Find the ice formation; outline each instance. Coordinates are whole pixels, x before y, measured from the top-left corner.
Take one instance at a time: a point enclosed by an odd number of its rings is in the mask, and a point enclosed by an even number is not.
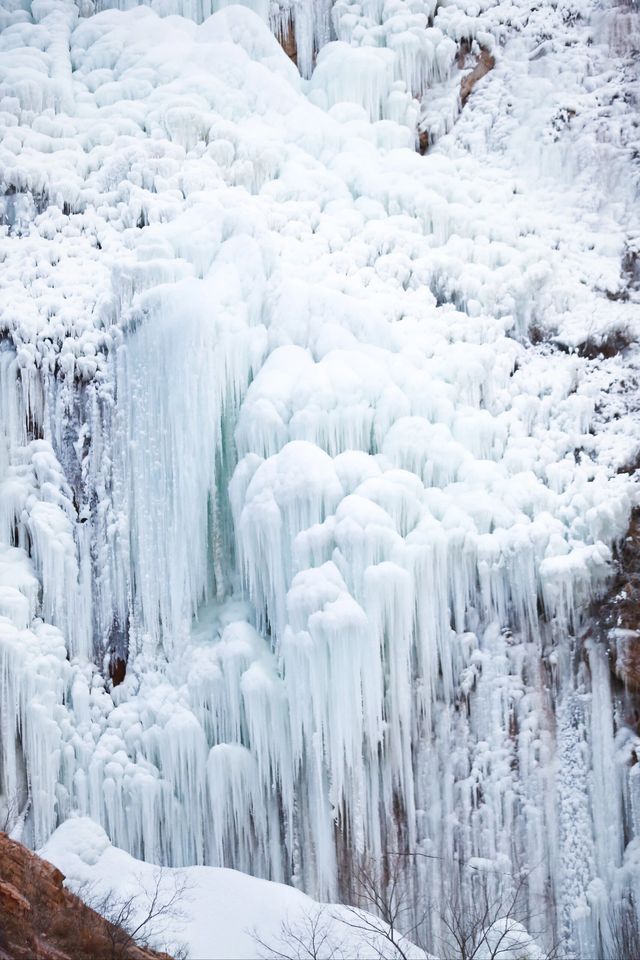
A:
[[[632,222],[637,193],[633,124],[623,106],[637,95],[638,10],[605,3],[399,0],[261,2],[6,0],[0,13],[0,175],[2,182],[0,397],[0,768],[3,805],[19,808],[22,836],[38,848],[72,814],[91,818],[134,857],[174,865],[229,866],[331,899],[344,891],[350,857],[407,851],[407,887],[431,905],[424,936],[437,935],[440,906],[456,887],[471,898],[470,867],[510,875],[525,870],[532,918],[545,903],[546,937],[562,936],[568,956],[609,955],[607,915],[638,883],[639,745],[622,692],[612,688],[604,647],[584,633],[589,605],[605,586],[637,492],[628,467],[639,448],[640,434],[621,382],[633,372],[633,357],[594,357],[583,347],[623,333],[633,340],[636,305],[626,289],[638,242]],[[496,65],[459,116],[459,80],[482,49],[495,53]],[[294,31],[299,71],[277,42]],[[423,157],[414,149],[421,129],[436,147]]]

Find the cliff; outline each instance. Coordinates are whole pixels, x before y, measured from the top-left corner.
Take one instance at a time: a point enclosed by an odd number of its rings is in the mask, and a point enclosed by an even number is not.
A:
[[[0,832],[0,960],[105,960],[151,960],[161,958],[169,959],[166,954],[159,954],[131,943],[128,934],[99,915],[63,886],[64,876],[57,868]]]

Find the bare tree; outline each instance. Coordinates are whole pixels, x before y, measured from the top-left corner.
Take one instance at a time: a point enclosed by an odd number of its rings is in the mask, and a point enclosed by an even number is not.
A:
[[[260,950],[264,960],[337,960],[345,956],[343,941],[337,936],[333,919],[326,907],[321,906],[293,921],[288,918],[282,922],[277,940],[269,943],[262,939],[257,931],[253,931],[253,938]]]
[[[3,798],[0,804],[0,832],[5,832],[13,838],[19,839],[22,829],[30,808],[31,802],[30,794],[26,796],[25,802],[21,804],[20,799],[16,792]]]
[[[463,898],[459,884],[452,890],[445,903],[440,906],[438,913],[442,931],[435,939],[438,955],[449,960],[475,960],[480,956],[485,960],[495,960],[515,956],[525,958],[534,955],[549,960],[554,960],[558,955],[558,946],[554,945],[549,951],[543,953],[537,938],[531,935],[528,929],[532,923],[538,923],[541,918],[532,916],[527,904],[526,891],[530,874],[525,871],[516,876],[509,874],[491,876],[478,870],[471,878],[468,895]]]
[[[10,796],[4,799],[0,807],[0,832],[10,833],[19,816],[19,804],[16,796]]]
[[[153,873],[153,883],[149,889],[140,878],[136,893],[121,896],[112,890],[99,894],[92,885],[84,884],[74,891],[89,907],[108,921],[106,933],[109,944],[109,957],[104,960],[125,960],[132,946],[162,948],[179,960],[187,956],[186,946],[171,942],[175,925],[187,919],[182,907],[189,891],[189,885],[184,875],[169,876],[166,870],[159,868]]]
[[[390,960],[409,960],[408,953],[411,938],[418,926],[414,918],[414,907],[405,883],[406,872],[400,855],[388,854],[378,861],[371,858],[361,858],[352,871],[350,888],[350,898],[356,906],[345,907],[335,918],[351,929],[359,932],[367,946],[373,952],[373,956]]]
[[[254,932],[254,939],[261,949],[263,958],[274,960],[382,960],[410,960],[410,944],[405,933],[411,928],[411,905],[404,886],[400,859],[389,855],[379,862],[363,857],[354,867],[351,874],[349,896],[354,906],[321,906],[293,923],[288,920],[282,924],[277,942],[267,942]],[[345,936],[339,934],[341,926]]]
[[[629,894],[623,901],[609,908],[607,919],[608,937],[610,945],[609,954],[605,960],[637,960],[640,956],[640,932],[636,902],[633,893]]]
[[[428,912],[417,905],[407,881],[406,860],[412,853],[387,853],[378,863],[367,858],[354,869],[350,897],[367,912],[345,907],[337,918],[362,934],[369,955],[387,960],[409,960],[413,944],[445,960],[499,960],[516,956],[522,960],[534,955],[545,960],[554,960],[558,955],[557,944],[544,954],[537,939],[528,930],[532,923],[538,924],[538,935],[546,933],[546,917],[542,908],[537,916],[532,916],[527,894],[530,872],[525,871],[515,877],[510,874],[489,874],[472,865],[462,865],[462,869],[471,874],[466,885],[470,893],[465,899],[462,895],[462,884],[455,885],[445,901],[437,904],[431,913],[439,920],[441,932],[431,938],[432,944],[425,943],[424,933]]]
[[[335,943],[335,929],[341,925],[355,933],[359,942],[359,956],[368,960],[411,960],[417,948],[445,960],[503,960],[509,958],[547,960],[557,960],[560,951],[556,944],[545,953],[528,928],[532,922],[544,926],[543,910],[538,918],[532,917],[526,894],[530,874],[525,872],[515,877],[508,875],[489,875],[482,870],[469,866],[473,874],[467,886],[467,895],[463,897],[461,884],[455,885],[445,903],[430,911],[417,908],[408,880],[404,862],[408,854],[387,854],[378,861],[365,857],[353,868],[349,891],[354,906],[323,908],[296,925],[283,924],[278,945],[268,944],[256,937],[257,941],[266,952],[263,956],[282,960],[351,960],[355,955],[353,938],[340,944]],[[428,913],[439,922],[439,932],[433,933],[431,945],[422,941]],[[332,925],[325,923],[328,909]]]

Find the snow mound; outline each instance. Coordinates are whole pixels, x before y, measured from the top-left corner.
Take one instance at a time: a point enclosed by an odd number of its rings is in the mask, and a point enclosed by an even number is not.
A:
[[[92,904],[102,902],[112,894],[114,903],[135,897],[134,924],[146,915],[150,895],[158,888],[160,901],[168,902],[177,889],[184,889],[174,910],[144,930],[152,945],[159,949],[181,946],[187,948],[189,960],[245,960],[279,950],[296,949],[295,945],[285,939],[290,931],[304,939],[312,923],[317,922],[322,936],[321,955],[345,957],[377,958],[385,943],[383,936],[366,935],[351,929],[339,917],[352,921],[352,915],[339,905],[320,904],[294,888],[252,877],[234,870],[208,867],[192,867],[179,870],[165,868],[160,876],[153,864],[137,860],[111,844],[102,828],[87,818],[75,818],[62,824],[38,853],[64,873],[66,886]],[[426,960],[427,954],[401,937],[399,942],[408,960]]]

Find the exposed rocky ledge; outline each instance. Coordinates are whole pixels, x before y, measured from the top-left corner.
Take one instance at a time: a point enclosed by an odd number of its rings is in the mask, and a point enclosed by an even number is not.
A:
[[[488,74],[492,70],[495,65],[495,57],[485,48],[482,47],[475,68],[462,79],[460,89],[460,96],[461,106],[464,107],[478,81]],[[464,57],[464,51],[461,47],[462,56]]]
[[[640,694],[640,510],[636,509],[633,513],[627,537],[620,546],[618,556],[618,571],[607,596],[600,603],[596,612],[607,636],[612,666],[615,674],[624,684],[627,690],[635,694]]]
[[[118,936],[118,928],[90,908],[63,886],[64,876],[58,869],[0,831],[0,960],[170,960],[168,956],[135,945]]]

